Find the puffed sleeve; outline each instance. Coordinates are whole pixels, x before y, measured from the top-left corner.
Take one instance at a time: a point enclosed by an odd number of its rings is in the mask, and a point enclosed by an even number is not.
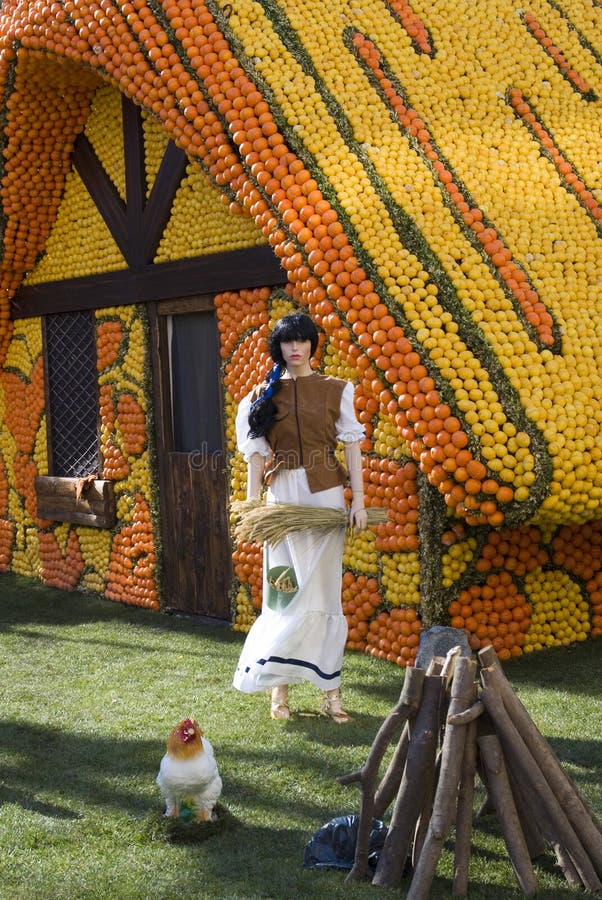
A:
[[[337,439],[344,443],[350,443],[363,440],[365,433],[363,426],[359,423],[356,417],[354,405],[354,385],[348,381],[342,393],[339,418],[335,424]]]
[[[266,457],[271,455],[271,449],[267,440],[265,437],[252,438],[248,436],[249,427],[248,418],[251,401],[251,395],[247,395],[240,401],[237,412],[235,425],[236,429],[237,446],[246,461],[255,453],[259,454]]]

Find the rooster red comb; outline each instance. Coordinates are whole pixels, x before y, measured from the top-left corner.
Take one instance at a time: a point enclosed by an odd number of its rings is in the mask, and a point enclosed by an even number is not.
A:
[[[197,730],[197,726],[196,722],[189,718],[186,718],[180,725],[178,729],[182,741],[186,743],[195,737]]]

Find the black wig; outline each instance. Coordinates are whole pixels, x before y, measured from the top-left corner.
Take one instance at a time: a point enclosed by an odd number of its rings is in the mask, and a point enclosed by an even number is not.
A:
[[[315,354],[318,344],[318,330],[312,319],[304,313],[293,313],[285,316],[276,323],[269,340],[269,352],[275,364],[267,377],[266,383],[258,397],[252,404],[249,414],[249,436],[254,438],[267,435],[273,423],[277,410],[273,397],[280,388],[280,379],[286,368],[280,346],[282,342],[301,341],[310,340],[311,355]]]

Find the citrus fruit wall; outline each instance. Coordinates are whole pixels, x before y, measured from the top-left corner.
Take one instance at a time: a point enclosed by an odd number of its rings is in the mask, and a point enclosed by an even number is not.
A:
[[[600,113],[602,9],[598,0],[565,3],[537,0],[520,9],[505,0],[475,4],[451,2],[248,2],[66,3],[2,4],[0,74],[4,87],[4,169],[1,193],[5,226],[0,323],[4,359],[13,345],[7,302],[48,242],[60,206],[72,140],[85,123],[101,76],[143,106],[208,174],[229,203],[231,230],[245,221],[270,243],[288,274],[290,290],[242,292],[217,298],[230,415],[251,375],[267,365],[264,338],[271,320],[289,308],[307,308],[324,333],[320,363],[325,370],[355,378],[357,411],[367,427],[365,479],[369,498],[390,508],[390,524],[348,545],[342,595],[350,626],[350,645],[406,664],[414,658],[421,624],[448,621],[469,631],[473,647],[492,641],[500,657],[582,639],[602,627],[600,303],[602,188]],[[237,627],[246,628],[258,601],[258,549],[237,547]],[[233,494],[242,492],[240,461],[233,455]],[[30,436],[20,459],[24,471],[34,458]],[[145,395],[131,392],[143,413]],[[7,532],[17,520],[6,512]]]

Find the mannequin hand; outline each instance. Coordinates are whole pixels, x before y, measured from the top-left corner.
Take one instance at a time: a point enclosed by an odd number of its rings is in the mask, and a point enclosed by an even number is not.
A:
[[[362,501],[361,506],[358,502],[358,505],[352,504],[350,512],[350,526],[359,530],[364,530],[367,526],[367,514]]]

